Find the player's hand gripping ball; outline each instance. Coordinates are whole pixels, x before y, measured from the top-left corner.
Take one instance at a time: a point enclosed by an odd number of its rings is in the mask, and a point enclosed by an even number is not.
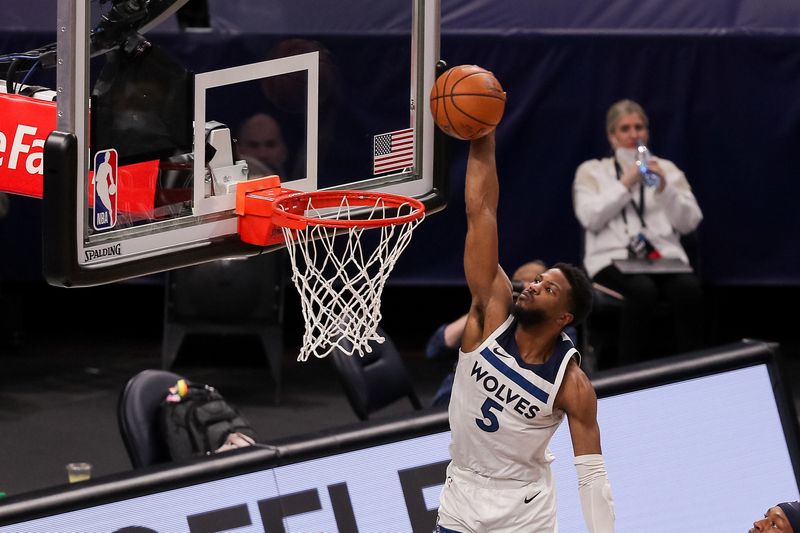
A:
[[[485,136],[494,130],[501,119],[504,111],[506,96],[500,84],[492,73],[476,65],[460,65],[450,69],[439,76],[431,92],[430,105],[435,123],[447,134],[460,140],[472,140]]]

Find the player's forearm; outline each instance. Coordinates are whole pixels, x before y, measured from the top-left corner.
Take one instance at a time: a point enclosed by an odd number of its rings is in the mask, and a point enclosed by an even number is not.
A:
[[[496,221],[493,216],[487,215],[480,221],[476,222],[472,220],[468,221],[469,228],[466,237],[464,259],[464,265],[465,277],[471,293],[482,305],[488,302],[492,293],[493,284],[498,272],[498,242]]]
[[[496,215],[499,193],[499,188],[495,157],[495,142],[493,133],[482,138],[472,141],[470,145],[470,153],[467,165],[465,192],[465,201],[468,217],[471,221],[480,222],[480,217],[488,215],[492,216]]]
[[[496,216],[499,192],[499,188],[495,164],[495,150],[494,135],[490,134],[485,137],[472,141],[467,168],[465,194],[468,227],[466,236],[464,262],[466,279],[472,294],[483,302],[487,301],[491,293],[492,285],[497,274],[499,256],[498,247],[498,232]]]
[[[591,454],[589,455],[579,455],[574,458],[574,462],[578,476],[578,487],[582,510],[587,528],[590,533],[614,533],[615,518],[613,497],[603,458],[601,454]]]

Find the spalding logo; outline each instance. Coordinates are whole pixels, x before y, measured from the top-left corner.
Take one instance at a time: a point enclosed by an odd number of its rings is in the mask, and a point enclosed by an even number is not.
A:
[[[106,247],[97,249],[87,250],[84,251],[86,263],[87,262],[93,261],[98,259],[122,255],[121,249],[121,245],[122,244],[118,243],[111,246]]]

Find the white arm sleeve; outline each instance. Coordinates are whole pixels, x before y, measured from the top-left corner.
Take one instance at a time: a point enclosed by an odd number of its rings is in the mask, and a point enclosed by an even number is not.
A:
[[[613,497],[602,455],[597,454],[575,456],[574,461],[578,477],[578,487],[584,519],[590,533],[613,533],[615,520]]]

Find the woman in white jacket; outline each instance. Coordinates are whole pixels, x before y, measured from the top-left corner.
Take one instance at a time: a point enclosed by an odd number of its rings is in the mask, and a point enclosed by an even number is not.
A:
[[[682,351],[698,348],[702,335],[702,287],[694,273],[655,274],[624,274],[612,263],[616,259],[628,259],[632,257],[671,258],[688,264],[687,255],[680,242],[680,235],[693,232],[702,219],[702,213],[683,172],[672,162],[661,158],[650,157],[647,166],[657,183],[648,187],[636,163],[638,142],[646,144],[649,140],[648,118],[641,106],[630,100],[623,100],[612,105],[607,114],[606,128],[613,156],[584,162],[578,167],[573,185],[573,202],[576,215],[585,230],[584,266],[594,281],[620,293],[625,297],[620,336],[619,363],[626,365],[647,355],[647,344],[652,338],[656,304],[662,299],[669,302],[675,322],[675,350]]]

